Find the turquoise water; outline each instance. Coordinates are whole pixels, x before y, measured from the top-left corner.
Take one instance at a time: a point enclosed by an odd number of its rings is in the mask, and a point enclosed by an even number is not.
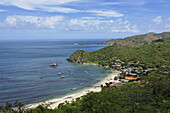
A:
[[[16,99],[25,104],[28,104],[38,102],[49,99],[62,96],[68,94],[73,93],[84,88],[89,87],[96,83],[108,75],[110,71],[96,66],[82,65],[74,63],[67,62],[66,59],[75,51],[79,49],[89,51],[94,51],[104,47],[104,45],[96,45],[98,42],[91,40],[76,41],[76,42],[81,43],[86,42],[91,44],[89,45],[84,45],[74,46],[75,41],[54,41],[45,40],[43,41],[6,41],[0,42],[0,104],[4,104],[5,102],[9,102],[13,103]],[[48,66],[53,63],[60,65],[54,69]],[[61,79],[58,74],[60,71],[65,78]],[[101,42],[103,41],[98,41]]]

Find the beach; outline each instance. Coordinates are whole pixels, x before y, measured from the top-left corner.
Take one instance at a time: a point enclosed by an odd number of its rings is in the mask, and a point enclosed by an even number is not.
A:
[[[90,92],[100,92],[102,88],[101,89],[100,85],[105,85],[105,83],[114,82],[120,82],[115,80],[114,79],[114,78],[116,75],[117,77],[120,72],[118,71],[112,71],[112,73],[110,74],[105,78],[99,82],[93,85],[95,86],[88,88],[87,88],[80,91],[74,94],[68,95],[61,98],[57,98],[51,99],[46,101],[33,104],[26,105],[25,107],[26,109],[30,109],[35,108],[40,105],[48,105],[48,108],[53,109],[57,108],[60,103],[64,103],[65,101],[69,102],[73,102],[72,101],[77,99],[75,98],[81,97],[85,95]]]

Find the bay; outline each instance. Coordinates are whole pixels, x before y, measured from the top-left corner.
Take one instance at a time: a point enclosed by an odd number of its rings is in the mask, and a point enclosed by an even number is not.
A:
[[[100,67],[87,65],[82,65],[74,63],[67,62],[66,59],[75,51],[79,49],[87,51],[94,51],[105,47],[105,45],[98,45],[95,43],[103,42],[103,40],[67,40],[69,41],[61,40],[44,40],[40,41],[36,40],[31,40],[27,41],[1,41],[0,44],[0,105],[10,102],[12,103],[16,100],[20,100],[19,101],[24,104],[29,104],[38,102],[54,98],[61,97],[65,95],[73,93],[83,89],[84,88],[90,87],[104,78],[111,73],[110,71]],[[51,68],[49,65],[53,63],[60,65],[55,68]],[[75,46],[74,43],[89,43],[89,45],[81,45]],[[57,73],[62,73],[61,75],[66,77],[62,80]]]

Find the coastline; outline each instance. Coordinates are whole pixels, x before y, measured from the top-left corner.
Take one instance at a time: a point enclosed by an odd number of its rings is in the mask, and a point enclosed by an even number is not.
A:
[[[64,96],[65,97],[51,99],[49,100],[45,100],[47,101],[37,103],[29,104],[23,107],[27,108],[25,109],[30,109],[35,108],[40,105],[48,105],[48,108],[53,109],[57,108],[60,103],[64,103],[65,101],[72,102],[74,100],[76,100],[76,98],[81,97],[85,95],[90,92],[100,92],[102,88],[100,87],[101,83],[103,85],[106,83],[111,82],[109,81],[116,82],[120,82],[116,80],[114,80],[114,77],[118,75],[121,72],[114,70],[115,71],[111,70],[113,72],[110,74],[102,80],[99,82],[93,85],[92,87],[86,88],[77,92],[77,93]],[[92,64],[84,64],[87,65],[94,65]],[[95,65],[97,65],[96,63]]]

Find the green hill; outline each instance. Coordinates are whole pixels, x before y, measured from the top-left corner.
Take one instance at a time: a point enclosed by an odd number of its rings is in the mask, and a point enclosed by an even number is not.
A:
[[[114,63],[116,59],[119,59],[125,62],[126,64],[131,61],[139,61],[147,67],[159,67],[163,65],[170,65],[170,43],[169,38],[167,38],[162,41],[164,42],[153,42],[149,45],[145,45],[137,47],[128,47],[115,45],[106,47],[101,49],[97,51],[91,52],[84,51],[82,50],[78,50],[71,55],[68,60],[73,62],[82,63],[98,63],[99,65],[106,66],[110,66]]]
[[[162,39],[170,37],[170,32],[166,32],[158,34],[154,33],[148,33],[146,34],[133,36],[124,38],[125,39],[113,39],[99,44],[117,45],[128,46],[138,46],[150,44],[151,42],[155,40]]]

